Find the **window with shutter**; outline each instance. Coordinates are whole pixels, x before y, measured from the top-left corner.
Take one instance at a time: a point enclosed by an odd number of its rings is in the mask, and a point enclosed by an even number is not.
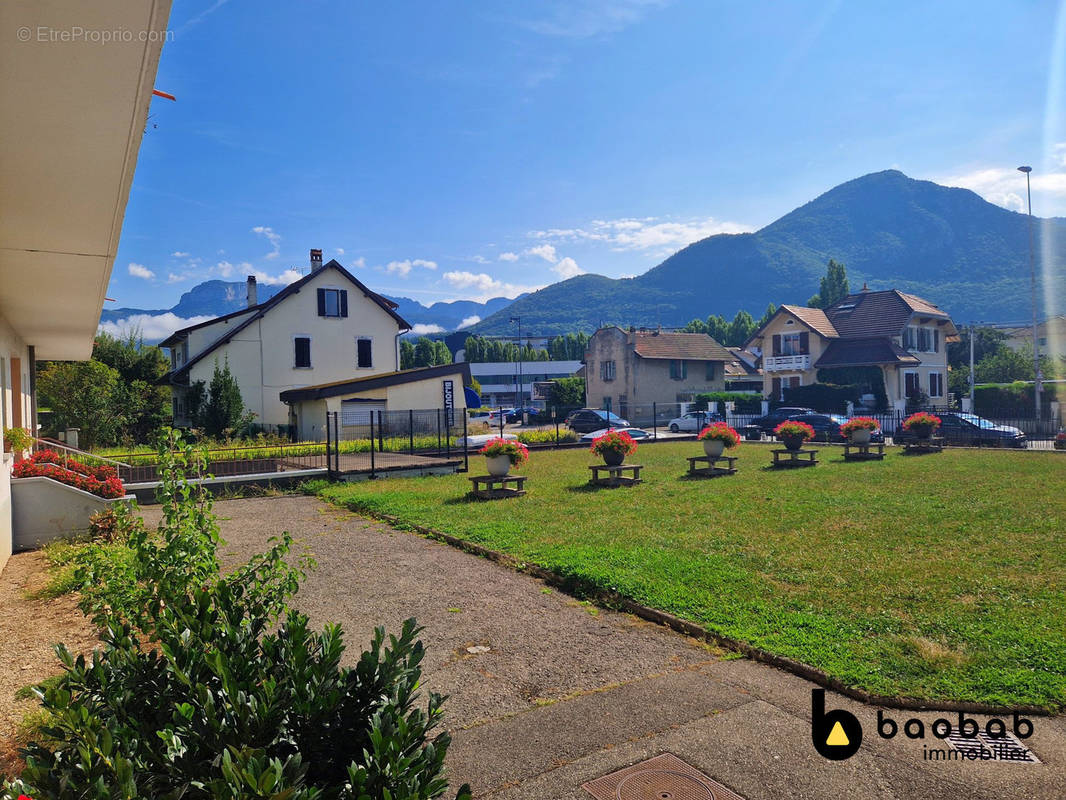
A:
[[[799,354],[805,355],[810,353],[809,346],[809,332],[801,332],[799,336]]]
[[[363,369],[372,368],[372,340],[368,338],[359,338],[356,340],[357,346],[357,368]]]
[[[709,381],[713,381],[715,378],[715,362],[709,360],[706,364],[706,369],[705,380]]]
[[[774,377],[772,380],[772,389],[771,391],[772,399],[780,401],[782,397],[782,379],[778,377]]]
[[[781,356],[781,344],[782,338],[780,334],[775,334],[772,338],[772,356]]]
[[[311,368],[311,360],[310,347],[311,341],[310,337],[294,337],[294,368]]]
[[[344,290],[325,288],[317,289],[318,311],[319,316],[328,317],[342,317],[347,316],[347,292]]]

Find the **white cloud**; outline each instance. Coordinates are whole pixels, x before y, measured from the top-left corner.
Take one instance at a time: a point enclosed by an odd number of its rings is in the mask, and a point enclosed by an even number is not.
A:
[[[564,257],[551,269],[562,279],[568,279],[585,273],[571,257]]]
[[[128,266],[128,271],[129,275],[147,280],[155,279],[155,273],[151,270],[140,264],[134,263],[131,262]]]
[[[517,261],[519,257],[517,253],[511,252],[504,252],[499,255],[499,261],[509,262],[513,262]]]
[[[450,271],[444,273],[441,277],[444,282],[458,290],[471,290],[460,299],[466,299],[484,302],[495,297],[514,297],[522,293],[535,291],[543,287],[516,285],[500,281],[485,273],[474,273],[467,271]]]
[[[420,259],[413,260],[392,261],[387,264],[385,268],[386,272],[390,274],[396,274],[402,277],[407,277],[414,266],[432,270],[436,270],[438,266],[436,262]]]
[[[360,257],[353,261],[349,262],[348,266],[351,267],[366,268],[366,262],[365,257]]]
[[[443,332],[444,330],[441,326],[434,324],[426,324],[420,323],[412,326],[410,333],[416,335],[424,335]]]
[[[1007,166],[977,169],[958,174],[934,177],[934,181],[943,185],[960,187],[972,190],[989,202],[1016,211],[1023,212],[1027,210],[1025,176],[1015,168]],[[1060,143],[1054,146],[1050,159],[1060,171],[1042,172],[1035,168],[1030,176],[1032,192],[1034,199],[1034,214],[1040,216],[1061,215],[1066,212],[1066,143]]]
[[[473,316],[465,317],[459,324],[457,329],[462,329],[473,325],[481,321],[481,317],[477,315],[471,315]]]
[[[227,279],[233,276],[235,268],[233,264],[227,261],[221,261],[216,265],[216,269],[221,277]]]
[[[641,20],[647,10],[664,6],[668,0],[568,0],[552,5],[534,5],[530,7],[546,12],[543,18],[520,23],[527,29],[542,35],[577,39],[595,37],[615,33]]]
[[[666,248],[675,250],[710,236],[723,233],[742,233],[754,230],[753,226],[727,221],[719,221],[714,218],[691,219],[684,221],[662,220],[653,217],[645,218],[625,218],[613,220],[592,220],[588,226],[580,228],[537,230],[530,231],[528,235],[532,238],[543,240],[576,242],[581,241],[603,243],[615,251],[648,250]],[[530,248],[529,252],[534,252],[535,248]]]
[[[554,264],[558,259],[555,247],[550,244],[542,244],[530,248],[525,252],[528,254],[538,256],[547,261]]]
[[[268,240],[274,250],[264,256],[265,259],[273,259],[279,257],[280,251],[281,235],[275,232],[271,227],[265,226],[258,226],[251,228],[252,232],[262,236]]]
[[[303,275],[298,269],[288,269],[277,275],[270,275],[258,270],[248,273],[255,276],[258,284],[275,285],[287,285],[300,279]]]
[[[345,252],[344,248],[335,248],[335,254],[343,256]]]
[[[138,314],[116,321],[104,322],[99,325],[99,330],[121,338],[132,330],[139,331],[146,341],[160,341],[179,329],[204,322],[213,318],[208,316],[197,316],[189,318],[182,318],[170,312],[158,315]]]
[[[486,264],[491,263],[490,260],[479,254],[472,257],[471,260],[479,264]]]
[[[190,256],[190,252],[180,251],[174,251],[171,255],[176,258],[186,258]]]
[[[193,276],[187,273],[182,273],[180,274],[172,272],[168,274],[167,281],[168,284],[180,283],[189,279]]]

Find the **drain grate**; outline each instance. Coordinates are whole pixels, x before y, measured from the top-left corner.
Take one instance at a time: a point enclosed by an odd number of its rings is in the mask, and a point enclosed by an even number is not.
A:
[[[666,753],[586,783],[581,786],[597,800],[744,800],[743,798],[672,754]]]
[[[1005,732],[1002,737],[995,738],[988,736],[985,731],[979,730],[975,738],[967,738],[955,731],[946,738],[952,747],[969,760],[1000,761],[1023,763],[1041,763],[1034,753],[1025,746],[1011,732]]]

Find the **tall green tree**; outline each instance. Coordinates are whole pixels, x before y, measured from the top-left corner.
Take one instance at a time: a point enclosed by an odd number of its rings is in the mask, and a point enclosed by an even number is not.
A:
[[[414,367],[415,355],[415,347],[413,343],[406,339],[402,339],[400,343],[400,370],[412,369]]]
[[[40,370],[36,379],[40,405],[52,409],[57,429],[79,428],[79,446],[86,450],[115,443],[125,419],[122,413],[123,392],[119,372],[97,360],[78,362],[48,362]]]
[[[166,379],[170,366],[169,360],[160,347],[144,344],[140,330],[132,330],[121,339],[102,331],[95,337],[92,358],[116,370],[120,377],[121,396],[114,412],[122,418],[117,436],[125,444],[142,444],[151,441],[159,430],[169,421],[171,392]]]
[[[573,377],[553,380],[546,393],[546,407],[551,408],[578,408],[584,405],[585,393],[585,382],[583,378]]]
[[[727,335],[724,341],[719,339],[720,343],[726,346],[738,347],[743,345],[756,329],[756,323],[750,314],[744,310],[739,310],[729,326]]]
[[[819,293],[811,297],[808,301],[808,307],[815,308],[826,308],[838,302],[848,295],[850,291],[845,265],[830,258],[828,262],[826,275],[821,279]]]
[[[198,426],[203,428],[207,435],[216,438],[230,438],[249,422],[251,415],[246,415],[240,389],[229,368],[228,362],[220,366],[216,360],[212,378],[208,387],[206,398],[199,412]]]

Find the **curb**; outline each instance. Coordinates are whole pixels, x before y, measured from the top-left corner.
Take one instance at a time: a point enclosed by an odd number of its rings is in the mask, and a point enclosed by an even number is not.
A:
[[[412,523],[387,513],[339,506],[356,513],[388,523],[400,529],[406,529],[494,562],[515,571],[534,576],[565,591],[578,587],[607,608],[621,610],[648,621],[663,625],[685,635],[708,642],[785,671],[861,703],[899,710],[957,712],[991,715],[1019,713],[1045,717],[1054,717],[1057,713],[1043,707],[1027,705],[1007,706],[967,701],[944,701],[879,695],[847,685],[817,668],[803,662],[762,649],[668,613],[638,603],[622,595],[580,580],[568,579],[538,565],[523,562],[512,556],[431,528]]]

